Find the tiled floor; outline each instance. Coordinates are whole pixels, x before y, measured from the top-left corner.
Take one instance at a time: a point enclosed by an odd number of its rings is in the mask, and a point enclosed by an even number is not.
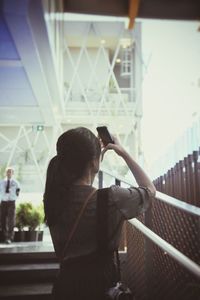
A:
[[[44,229],[43,241],[33,242],[14,242],[10,244],[0,243],[0,254],[3,253],[24,253],[44,252],[50,252],[54,251],[53,245],[51,239],[48,228],[46,226]]]

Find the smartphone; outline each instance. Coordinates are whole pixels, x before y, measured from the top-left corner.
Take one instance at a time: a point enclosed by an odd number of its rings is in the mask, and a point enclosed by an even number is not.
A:
[[[99,126],[101,127],[97,127],[96,129],[100,138],[101,139],[103,144],[105,145],[103,146],[107,146],[108,143],[113,143],[114,145],[114,142],[111,136],[111,135],[108,130],[106,126]]]

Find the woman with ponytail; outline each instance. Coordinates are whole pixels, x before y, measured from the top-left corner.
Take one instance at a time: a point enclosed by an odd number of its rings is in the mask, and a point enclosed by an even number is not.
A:
[[[56,254],[60,262],[60,270],[53,288],[53,300],[105,300],[105,290],[113,285],[117,280],[116,273],[116,269],[113,258],[113,253],[119,247],[120,233],[124,220],[130,219],[135,217],[142,213],[150,206],[151,198],[155,193],[155,187],[144,171],[119,143],[114,136],[114,144],[109,144],[101,149],[101,145],[99,140],[89,129],[82,127],[68,130],[59,137],[57,143],[57,155],[51,159],[47,171],[46,183],[44,197],[45,218],[50,230],[51,235]],[[101,153],[103,154],[108,150],[113,150],[121,157],[130,169],[138,183],[138,187],[128,188],[123,188],[116,186],[112,186],[107,189],[108,201],[107,209],[108,223],[108,247],[106,255],[98,251],[97,223],[97,194],[99,199],[101,190],[97,190],[92,186],[95,176],[98,172],[101,158]],[[90,199],[81,216],[75,231],[68,244],[68,240],[74,225],[86,199]]]

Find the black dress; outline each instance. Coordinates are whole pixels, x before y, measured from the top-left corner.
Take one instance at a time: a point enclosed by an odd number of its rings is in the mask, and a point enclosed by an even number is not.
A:
[[[60,265],[60,269],[53,288],[52,295],[54,300],[105,300],[105,290],[112,286],[118,280],[116,266],[114,260],[114,251],[118,248],[121,230],[124,220],[132,218],[145,211],[148,206],[149,198],[149,193],[142,188],[121,188],[113,185],[108,191],[108,214],[106,218],[108,221],[108,247],[106,252],[99,255],[97,233],[97,192],[90,200],[79,223],[75,233],[71,241],[64,259]],[[67,237],[86,197],[91,193],[92,187],[86,186],[77,186],[72,189],[70,199],[65,209],[63,209],[63,214],[58,223],[50,229],[51,234],[57,256],[60,257],[65,246]]]
[[[105,290],[109,287],[113,286],[117,279],[116,270],[112,255],[108,256],[107,258],[101,259],[96,255],[89,255],[78,259],[70,260],[66,263],[62,263],[57,279],[54,285],[52,295],[53,295],[53,299],[58,300],[102,300],[106,299],[105,296]]]

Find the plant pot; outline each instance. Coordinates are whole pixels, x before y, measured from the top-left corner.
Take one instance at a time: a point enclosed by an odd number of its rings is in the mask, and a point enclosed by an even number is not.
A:
[[[38,231],[36,230],[28,230],[30,231],[25,231],[25,240],[26,242],[33,241],[37,241],[38,239]]]
[[[15,231],[14,236],[14,242],[24,242],[25,240],[25,231],[21,230],[17,231]]]
[[[39,230],[38,233],[38,241],[43,241],[43,235],[44,231],[43,230]]]
[[[4,240],[3,232],[1,230],[0,232],[0,242],[3,242]]]

